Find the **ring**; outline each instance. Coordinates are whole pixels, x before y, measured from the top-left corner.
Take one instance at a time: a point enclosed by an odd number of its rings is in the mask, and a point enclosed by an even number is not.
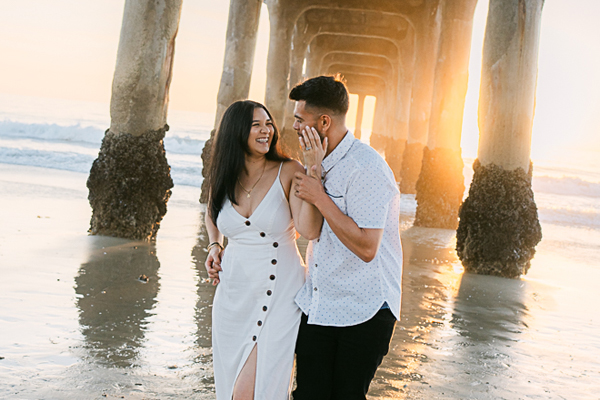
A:
[[[306,149],[307,151],[312,149],[312,147],[306,147],[305,151]]]

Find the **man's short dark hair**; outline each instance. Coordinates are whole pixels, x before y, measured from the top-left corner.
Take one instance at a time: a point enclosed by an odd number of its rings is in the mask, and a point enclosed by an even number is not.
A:
[[[305,101],[307,106],[316,108],[327,109],[338,115],[345,115],[349,107],[349,97],[348,92],[344,83],[339,75],[335,76],[320,76],[309,79],[297,85],[290,90],[289,99],[297,101]]]

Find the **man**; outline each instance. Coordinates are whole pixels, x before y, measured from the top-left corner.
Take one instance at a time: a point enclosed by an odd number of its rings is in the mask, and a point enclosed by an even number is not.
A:
[[[313,176],[297,173],[295,179],[295,195],[317,207],[325,219],[319,239],[309,242],[306,257],[309,273],[305,284],[296,297],[296,301],[303,312],[296,348],[297,388],[294,392],[294,400],[338,399],[342,400],[365,399],[371,381],[388,350],[396,320],[400,318],[402,254],[399,230],[400,194],[391,170],[380,155],[369,146],[354,138],[345,125],[345,117],[348,110],[349,98],[345,85],[337,77],[321,76],[306,81],[291,90],[289,98],[296,101],[294,129],[300,134],[308,126],[315,129],[322,140],[327,137],[328,143],[322,166],[322,181]]]

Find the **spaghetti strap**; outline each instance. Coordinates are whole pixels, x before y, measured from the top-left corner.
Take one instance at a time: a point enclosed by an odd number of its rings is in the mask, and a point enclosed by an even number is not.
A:
[[[282,161],[280,164],[280,166],[278,172],[277,179],[279,179],[282,167],[282,166],[284,162]]]

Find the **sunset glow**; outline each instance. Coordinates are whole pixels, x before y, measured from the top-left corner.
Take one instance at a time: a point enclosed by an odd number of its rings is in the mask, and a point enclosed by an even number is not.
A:
[[[0,93],[91,101],[109,103],[124,0],[108,0],[98,3],[90,2],[27,0],[17,2],[2,0],[0,18],[0,47],[5,61],[0,79]],[[600,13],[600,3],[594,0],[581,0],[576,5],[566,0],[547,1],[544,6],[540,42],[539,71],[536,112],[533,135],[532,159],[544,159],[561,156],[571,147],[600,151],[600,122],[597,111],[600,107],[600,78],[596,72],[600,69],[600,28],[595,19]],[[170,94],[170,110],[184,110],[214,114],[223,60],[228,9],[228,1],[184,2],[176,45],[174,71]],[[467,157],[475,157],[477,148],[477,108],[482,47],[487,11],[487,1],[479,1],[475,14],[470,68],[469,89],[466,100],[462,139],[463,154]],[[260,101],[264,99],[269,28],[268,13],[264,5],[261,17],[250,93],[249,97]],[[366,111],[365,124],[371,118]]]

